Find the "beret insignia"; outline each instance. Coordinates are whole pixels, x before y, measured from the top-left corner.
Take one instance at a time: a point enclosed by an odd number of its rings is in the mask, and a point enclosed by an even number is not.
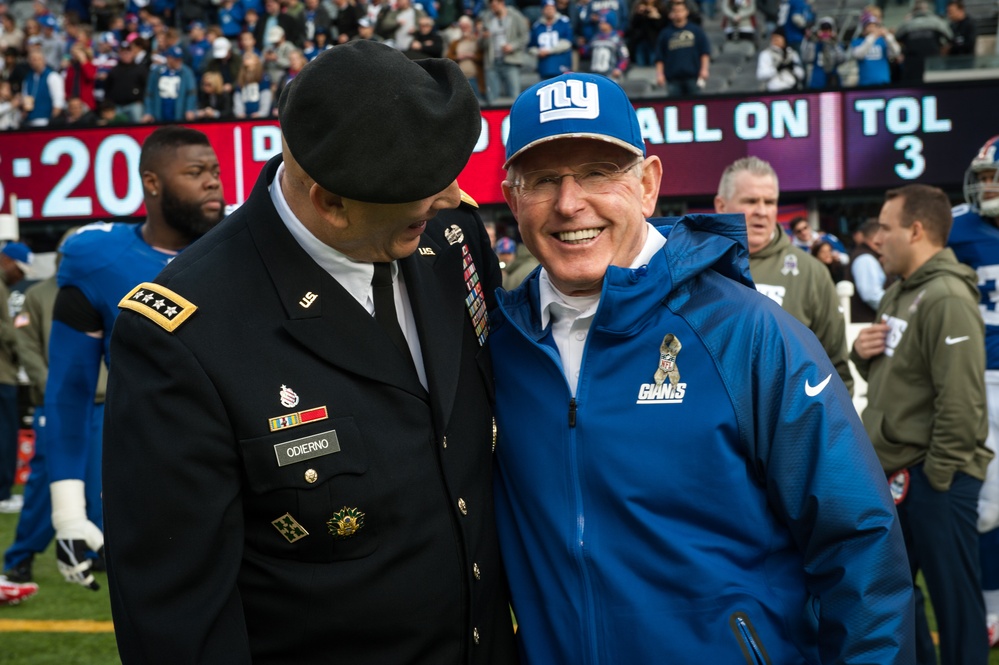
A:
[[[143,282],[130,291],[119,303],[119,308],[132,310],[151,320],[166,330],[172,332],[196,311],[197,306],[164,286],[147,282]]]

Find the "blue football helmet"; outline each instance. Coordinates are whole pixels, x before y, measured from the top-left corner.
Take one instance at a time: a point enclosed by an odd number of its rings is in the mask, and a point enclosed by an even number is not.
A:
[[[964,187],[965,200],[973,210],[984,216],[991,217],[999,217],[999,136],[993,136],[982,147],[972,161],[965,174]]]

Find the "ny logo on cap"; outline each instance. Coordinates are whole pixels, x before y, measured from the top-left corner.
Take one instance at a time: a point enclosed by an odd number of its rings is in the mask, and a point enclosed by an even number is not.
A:
[[[540,99],[540,116],[538,120],[542,123],[563,119],[596,119],[599,115],[599,100],[598,87],[596,83],[576,80],[554,82],[539,89],[536,94]]]

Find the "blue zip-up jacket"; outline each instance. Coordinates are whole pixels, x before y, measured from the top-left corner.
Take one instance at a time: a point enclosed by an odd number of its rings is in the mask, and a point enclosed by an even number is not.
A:
[[[497,387],[498,457],[495,498],[502,553],[511,587],[523,662],[533,665],[635,665],[668,663],[749,664],[857,663],[909,665],[915,661],[912,587],[902,536],[884,475],[847,392],[813,333],[752,288],[742,215],[696,215],[659,229],[669,241],[646,267],[607,269],[599,307],[588,333],[575,400],[571,398],[556,347],[539,323],[538,269],[514,292],[500,292],[490,338]]]

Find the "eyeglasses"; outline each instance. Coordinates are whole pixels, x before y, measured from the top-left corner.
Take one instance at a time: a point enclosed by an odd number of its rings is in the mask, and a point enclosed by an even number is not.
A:
[[[645,160],[639,158],[623,167],[611,162],[602,162],[582,164],[565,173],[560,173],[555,170],[538,170],[525,173],[512,183],[512,187],[519,188],[525,198],[536,201],[544,201],[556,197],[561,187],[563,178],[571,177],[582,190],[588,194],[604,194],[609,192],[618,181],[622,180],[625,175]]]

